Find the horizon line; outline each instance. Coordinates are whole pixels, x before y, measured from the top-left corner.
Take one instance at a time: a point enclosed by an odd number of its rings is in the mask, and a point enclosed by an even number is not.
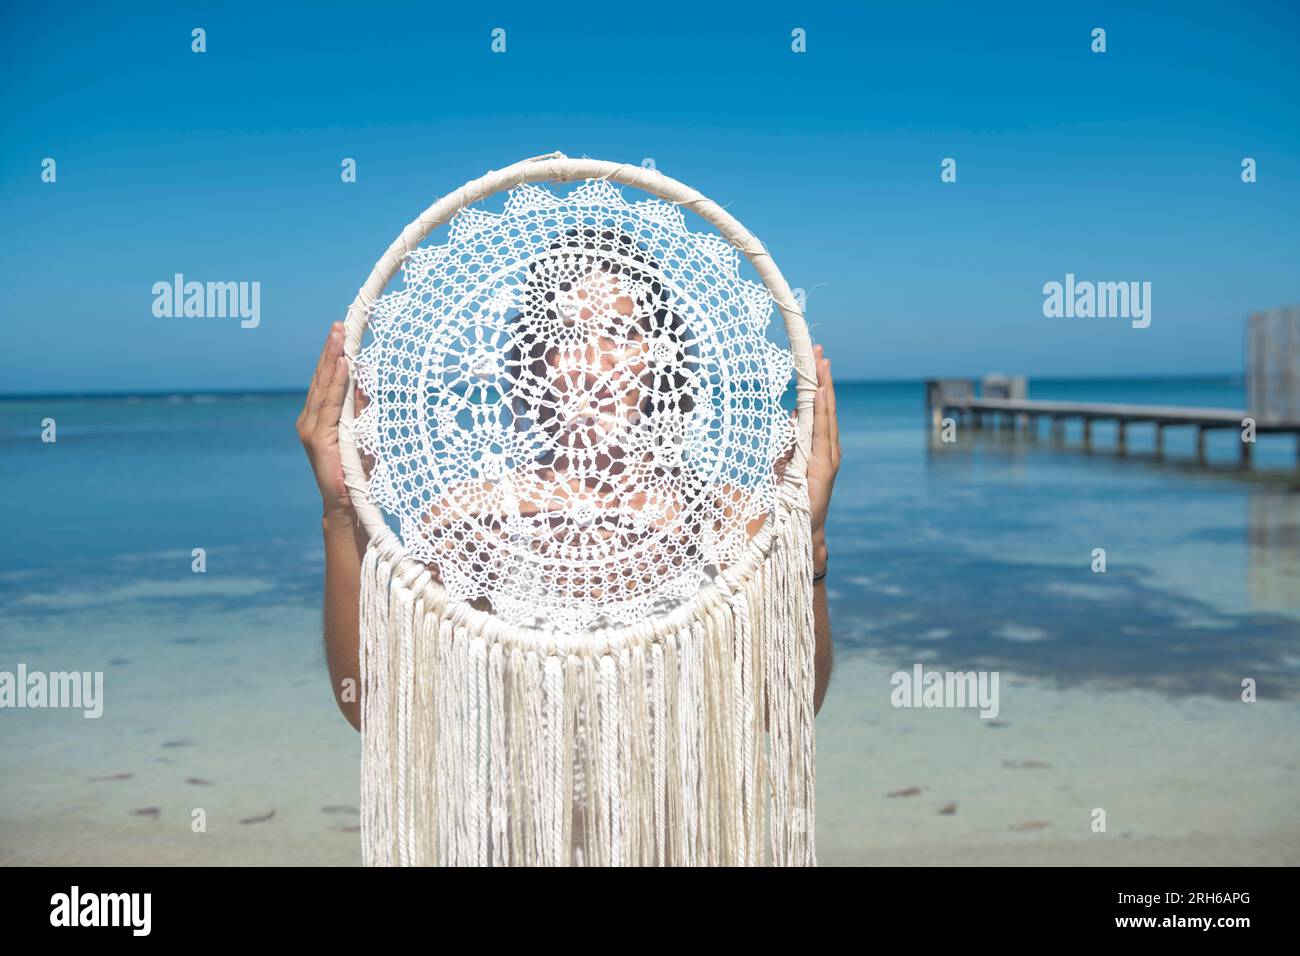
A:
[[[274,397],[305,394],[306,386],[296,387],[259,387],[216,389],[169,389],[165,388],[126,390],[23,392],[0,393],[0,401],[92,399],[225,397],[245,396]],[[1180,380],[1184,381],[1235,380],[1244,381],[1244,372],[1236,371],[1159,374],[1118,374],[1090,375],[1086,374],[1025,376],[1029,383],[1036,381],[1061,383],[1110,381],[1115,382],[1130,381],[1134,382]],[[876,378],[855,378],[841,379],[837,385],[921,385],[931,379],[968,379],[978,382],[983,376],[961,375],[935,375],[924,377]],[[1008,374],[990,372],[985,374]]]

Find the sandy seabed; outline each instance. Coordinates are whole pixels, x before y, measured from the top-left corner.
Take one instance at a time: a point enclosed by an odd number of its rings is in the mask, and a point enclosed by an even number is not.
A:
[[[818,724],[818,844],[820,865],[1020,865],[1155,866],[1290,865],[1300,863],[1300,704],[1286,700],[1242,703],[1230,687],[1221,699],[1089,686],[1059,687],[1002,673],[997,719],[981,718],[975,709],[897,708],[891,705],[891,666],[864,654],[841,654]],[[206,710],[193,735],[163,732],[147,714],[116,716],[122,732],[103,743],[101,760],[88,762],[79,747],[62,754],[49,737],[40,760],[27,761],[0,789],[0,863],[10,865],[359,865],[356,734],[333,708],[323,674],[290,681],[298,720],[241,707]],[[1105,811],[1105,832],[1093,831],[1097,810]],[[195,810],[201,810],[206,832],[194,832]],[[239,746],[208,747],[206,740],[240,741]],[[30,721],[52,715],[10,714]]]

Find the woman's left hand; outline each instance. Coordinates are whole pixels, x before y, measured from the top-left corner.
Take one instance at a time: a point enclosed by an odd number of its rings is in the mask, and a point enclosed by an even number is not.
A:
[[[814,404],[812,447],[807,472],[815,569],[819,572],[824,569],[826,561],[825,528],[834,482],[840,463],[841,454],[834,388],[829,358],[825,358],[823,346],[817,345],[814,349],[818,380],[818,388]]]

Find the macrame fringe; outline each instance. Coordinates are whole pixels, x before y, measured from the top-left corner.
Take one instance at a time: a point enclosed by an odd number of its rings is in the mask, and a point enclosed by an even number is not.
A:
[[[408,584],[383,544],[371,543],[363,562],[361,598],[361,838],[365,865],[709,865],[815,865],[814,652],[807,485],[789,479],[780,486],[766,556],[740,580],[726,571],[690,619],[674,617],[616,634],[548,639],[498,622],[481,634],[425,587],[427,574]]]

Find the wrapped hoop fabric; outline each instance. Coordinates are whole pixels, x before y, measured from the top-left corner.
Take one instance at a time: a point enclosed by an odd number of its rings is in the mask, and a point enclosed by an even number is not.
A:
[[[406,228],[381,259],[347,313],[345,354],[366,402],[357,408],[350,388],[339,435],[346,482],[369,538],[361,594],[362,834],[364,862],[371,865],[815,865],[812,573],[806,470],[816,381],[807,330],[789,288],[762,245],[715,203],[651,169],[552,154],[494,171],[438,201]],[[768,337],[773,303],[782,314],[788,349]],[[780,404],[793,374],[800,415],[793,422]],[[473,205],[504,192],[500,213]],[[685,210],[704,220],[711,232],[688,228]],[[762,283],[740,277],[742,253]],[[442,241],[421,246],[436,228],[450,223]]]

